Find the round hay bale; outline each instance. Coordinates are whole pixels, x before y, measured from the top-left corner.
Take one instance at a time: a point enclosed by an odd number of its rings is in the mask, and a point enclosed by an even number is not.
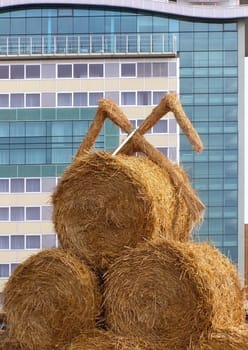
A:
[[[133,249],[127,249],[127,253],[118,258],[105,275],[104,305],[106,326],[118,335],[147,337],[152,341],[162,340],[169,349],[185,349],[192,344],[196,344],[203,334],[216,327],[226,327],[232,325],[239,325],[243,320],[243,299],[242,288],[235,268],[230,261],[213,247],[205,243],[199,244],[191,242],[184,243],[162,239],[141,245]]]
[[[118,336],[110,331],[105,331],[98,329],[93,330],[95,331],[80,334],[79,336],[75,338],[69,346],[65,346],[64,350],[125,350],[161,350],[165,348],[157,344],[151,343],[144,339],[140,338],[134,338]]]
[[[17,267],[6,284],[3,293],[3,308],[6,313],[9,335],[25,346],[28,349],[48,349],[62,343],[70,341],[82,331],[95,327],[95,323],[99,313],[101,298],[95,277],[89,270],[87,266],[82,263],[78,259],[59,249],[49,249],[32,256]]]
[[[97,152],[77,157],[64,173],[52,197],[53,207],[53,221],[62,247],[69,250],[80,258],[84,258],[94,268],[105,270],[116,257],[122,254],[124,247],[135,247],[137,243],[154,237],[162,235],[183,241],[188,240],[192,227],[196,223],[192,218],[191,213],[182,196],[180,188],[175,188],[167,171],[145,157],[134,157],[123,155],[114,156],[105,152]],[[175,167],[182,178],[182,182],[190,184],[187,176],[181,168],[171,163],[171,167]]]
[[[248,327],[240,327],[232,328],[234,327],[226,329],[218,330],[211,333],[207,339],[202,340],[198,346],[193,349],[194,350],[248,350]]]

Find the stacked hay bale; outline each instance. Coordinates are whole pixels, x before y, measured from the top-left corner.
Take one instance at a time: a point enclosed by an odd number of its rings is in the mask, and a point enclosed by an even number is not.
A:
[[[69,342],[83,331],[87,331],[95,328],[100,309],[101,295],[98,289],[98,285],[95,277],[85,265],[74,257],[59,249],[55,249],[45,250],[29,258],[17,267],[7,283],[3,293],[4,308],[6,311],[6,317],[8,328],[8,337],[15,340],[23,347],[27,349],[52,349],[61,344]]]
[[[95,270],[102,272],[106,270],[116,257],[121,256],[125,247],[135,247],[138,243],[155,237],[164,236],[180,241],[188,241],[193,226],[201,220],[201,212],[196,218],[188,206],[183,196],[181,188],[175,188],[169,173],[147,158],[143,157],[133,157],[122,155],[115,157],[106,152],[93,152],[95,153],[78,156],[63,174],[57,187],[52,197],[54,210],[53,215],[54,224],[62,247],[84,260]],[[182,176],[184,184],[194,194],[187,176],[176,164],[170,164]]]
[[[130,154],[135,151],[140,151],[148,155],[150,159],[143,157],[132,157],[122,154],[115,156],[106,152],[90,152],[90,148],[108,112],[112,120],[122,124],[124,132],[130,132],[130,123],[113,104],[101,103],[95,119],[101,123],[93,122],[91,129],[72,163],[63,174],[55,191],[52,196],[54,225],[62,248],[43,251],[29,258],[15,270],[4,289],[3,298],[8,328],[0,343],[0,350],[24,350],[51,350],[59,348],[66,350],[205,350],[213,349],[220,350],[229,341],[229,350],[237,350],[237,344],[244,350],[244,344],[248,336],[248,330],[240,327],[244,322],[243,293],[238,275],[232,263],[209,244],[198,244],[191,242],[191,229],[202,220],[203,205],[191,187],[187,174],[178,166],[173,164],[150,145],[142,136],[147,130],[166,111],[174,109],[178,121],[197,149],[202,148],[189,121],[187,122],[175,97],[168,95],[141,126],[140,132],[134,135],[132,144],[128,144],[122,151]]]
[[[105,279],[105,292],[104,299],[106,324],[115,334],[131,336],[140,336],[153,342],[162,341],[170,349],[187,349],[190,345],[199,343],[201,339],[215,329],[232,326],[239,326],[244,321],[243,298],[243,292],[235,268],[229,260],[208,244],[198,244],[190,242],[182,243],[164,239],[153,242],[149,242],[129,250],[110,267]]]

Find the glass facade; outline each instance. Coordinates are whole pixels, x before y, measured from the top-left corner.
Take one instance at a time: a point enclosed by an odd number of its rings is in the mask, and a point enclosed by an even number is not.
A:
[[[191,118],[205,145],[205,149],[202,154],[198,155],[193,152],[184,135],[181,135],[180,158],[183,165],[190,175],[195,187],[206,206],[205,219],[199,230],[195,233],[196,239],[212,241],[221,251],[230,257],[236,262],[238,261],[238,114],[238,36],[236,23],[202,23],[181,21],[179,26],[180,30],[180,90],[181,100],[187,113]]]
[[[0,55],[35,54],[111,52],[124,52],[131,53],[172,51],[176,48],[180,62],[180,96],[183,106],[203,140],[206,149],[199,155],[194,153],[185,137],[181,134],[180,147],[180,161],[191,177],[193,184],[207,208],[204,222],[195,234],[195,239],[212,241],[220,250],[232,258],[235,263],[238,259],[238,77],[238,33],[237,24],[233,21],[206,21],[153,13],[127,10],[121,8],[50,6],[42,8],[26,7],[0,11]],[[2,177],[19,175],[24,176],[58,176],[64,164],[68,163],[80,141],[95,113],[95,109],[79,108],[39,108],[26,110],[16,108],[24,105],[24,98],[21,94],[12,96],[2,94],[0,103],[2,107],[9,106],[1,120],[0,141],[6,150],[0,154],[1,171]],[[24,79],[42,76],[51,78],[52,66],[47,65],[41,73],[39,66],[27,66],[25,70],[20,64],[9,70],[7,66],[0,69],[1,79]],[[99,139],[97,147],[109,149],[118,143],[117,130],[108,124]],[[61,66],[57,70],[58,77],[77,76],[87,74],[85,66]],[[38,96],[30,95],[25,102],[25,107],[38,105]],[[132,67],[123,65],[121,72],[124,76],[132,73]],[[60,96],[58,104],[67,102],[71,106],[70,96]],[[149,94],[136,97],[150,105]],[[149,74],[149,64],[139,69],[140,74]],[[89,74],[103,75],[100,65]],[[128,92],[121,97],[122,102],[132,98]],[[104,74],[114,74],[114,67],[107,70]],[[83,101],[84,96],[76,96],[76,101]],[[35,162],[45,163],[37,168]],[[49,105],[49,97],[43,101]],[[156,67],[158,75],[162,68]],[[35,139],[36,146],[32,147]]]

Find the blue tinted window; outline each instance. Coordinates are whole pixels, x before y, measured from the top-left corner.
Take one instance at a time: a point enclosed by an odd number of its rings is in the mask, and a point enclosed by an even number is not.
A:
[[[134,34],[137,30],[137,25],[136,17],[134,16],[122,16],[121,19],[121,32],[126,33],[130,32],[134,32]]]
[[[208,39],[209,33],[201,32],[199,33],[195,33],[194,36],[194,50],[198,50],[196,51],[203,50],[208,50]]]
[[[42,25],[42,21],[41,18],[36,17],[34,18],[28,18],[27,22],[26,20],[27,30],[27,34],[31,35],[36,34],[40,34],[41,32]]]
[[[10,31],[10,20],[6,18],[0,18],[0,29],[1,35],[5,35],[3,34],[9,35]]]
[[[180,37],[180,41],[179,45],[180,51],[193,51],[193,46],[194,42],[192,37],[192,33],[181,33]]]
[[[217,50],[217,51],[223,48],[223,33],[221,32],[212,32],[208,33],[209,37],[209,50]]]

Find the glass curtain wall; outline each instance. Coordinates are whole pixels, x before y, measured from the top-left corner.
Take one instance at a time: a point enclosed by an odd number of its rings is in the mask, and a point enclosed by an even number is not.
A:
[[[181,161],[191,176],[194,184],[207,208],[205,215],[205,219],[198,232],[195,232],[196,239],[212,241],[221,251],[237,262],[238,258],[238,141],[238,122],[237,118],[238,102],[238,70],[237,23],[204,23],[185,21],[180,21],[180,88],[181,100],[188,115],[192,117],[193,123],[200,134],[205,146],[203,153],[198,155],[193,152],[185,137],[181,135]]]

